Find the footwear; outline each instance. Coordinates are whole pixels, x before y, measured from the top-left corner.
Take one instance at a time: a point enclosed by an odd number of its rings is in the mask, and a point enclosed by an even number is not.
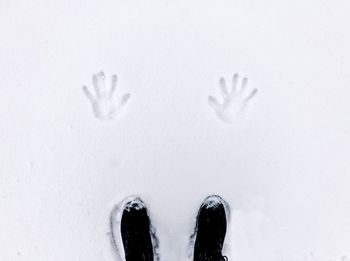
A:
[[[206,198],[203,202],[199,210],[196,222],[195,232],[193,236],[194,242],[193,257],[193,261],[222,261],[227,260],[227,257],[223,256],[222,253],[225,238],[227,227],[227,218],[229,213],[229,209],[227,203],[220,197],[216,195],[213,195]]]
[[[154,250],[158,243],[155,237],[155,234],[152,230],[148,213],[145,203],[139,197],[129,197],[121,202],[120,204],[113,209],[111,217],[112,243],[122,261],[154,261]]]

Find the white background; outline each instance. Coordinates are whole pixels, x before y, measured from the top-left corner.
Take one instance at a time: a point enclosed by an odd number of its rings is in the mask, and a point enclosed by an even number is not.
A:
[[[101,261],[116,260],[110,245],[109,214],[114,205],[130,194],[140,195],[147,203],[158,232],[162,260],[184,260],[188,239],[198,207],[205,196],[214,193],[222,195],[232,207],[232,222],[229,261],[268,260],[325,260],[340,261],[343,255],[350,255],[350,160],[350,3],[345,0],[292,0],[151,1],[93,0],[86,1],[0,0],[0,260],[52,261]],[[249,89],[258,88],[258,92],[243,123],[230,125],[221,122],[207,103],[208,94],[219,97],[218,78],[229,78],[236,72],[249,78]],[[130,92],[131,98],[120,115],[109,122],[94,118],[91,106],[82,91],[83,84],[92,89],[91,76],[103,69],[108,79],[114,72],[119,76],[117,96]]]

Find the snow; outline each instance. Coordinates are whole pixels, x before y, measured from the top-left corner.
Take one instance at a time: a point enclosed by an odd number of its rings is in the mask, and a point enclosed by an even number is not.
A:
[[[279,1],[275,0],[197,1],[123,1],[117,0],[85,1],[3,0],[0,4],[0,131],[0,247],[0,260],[71,261],[116,260],[110,237],[109,216],[115,205],[130,195],[139,195],[147,205],[159,239],[161,260],[184,260],[197,211],[204,198],[211,194],[219,194],[230,204],[231,216],[229,236],[227,240],[229,260],[310,261],[343,261],[349,259],[350,223],[349,157],[350,153],[350,47],[350,2],[343,0],[328,1],[314,0]],[[258,90],[241,121],[228,124],[220,119],[208,104],[209,95],[221,100],[219,78],[229,81],[235,73],[248,79],[247,90]],[[92,76],[101,71],[110,79],[114,74],[119,77],[115,93],[115,101],[122,101],[125,94],[130,93],[130,98],[111,120],[103,120],[96,118],[91,104],[82,90],[83,85],[93,92]]]

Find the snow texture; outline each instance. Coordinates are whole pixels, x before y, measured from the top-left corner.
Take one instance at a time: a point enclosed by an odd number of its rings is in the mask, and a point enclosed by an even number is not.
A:
[[[285,1],[275,0],[169,1],[153,0],[149,1],[91,0],[82,1],[4,0],[0,2],[0,160],[0,261],[55,261],[106,261],[119,260],[111,243],[110,215],[115,205],[130,195],[139,195],[146,204],[159,241],[160,260],[187,260],[188,246],[198,209],[206,196],[213,194],[220,195],[231,207],[231,221],[226,242],[230,249],[226,253],[230,261],[349,261],[350,243],[350,72],[350,1],[303,0]],[[221,106],[224,102],[218,81],[222,76],[228,91],[232,86],[232,75],[238,73],[238,90],[244,78],[249,79],[243,100],[257,88],[258,92],[248,103],[242,117],[232,113],[232,125],[222,121],[213,107],[213,96]],[[98,98],[97,93],[104,86],[107,94],[114,88],[113,101]],[[98,83],[90,82],[93,75],[98,78]],[[85,85],[92,97],[82,91]],[[114,105],[117,113],[109,115]],[[105,78],[105,85],[100,85],[101,78]],[[131,99],[124,98],[130,92]],[[124,105],[118,109],[121,100]]]

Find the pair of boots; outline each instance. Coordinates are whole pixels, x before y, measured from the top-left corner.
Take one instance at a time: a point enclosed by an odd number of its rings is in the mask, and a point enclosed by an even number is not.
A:
[[[159,258],[156,252],[158,245],[158,241],[151,223],[145,203],[139,197],[130,197],[121,202],[112,212],[111,217],[112,243],[123,261],[157,261]],[[227,228],[227,220],[229,213],[229,209],[228,204],[219,196],[213,195],[206,198],[201,205],[198,212],[195,229],[193,236],[193,261],[227,261],[227,257],[222,255],[222,250]]]

